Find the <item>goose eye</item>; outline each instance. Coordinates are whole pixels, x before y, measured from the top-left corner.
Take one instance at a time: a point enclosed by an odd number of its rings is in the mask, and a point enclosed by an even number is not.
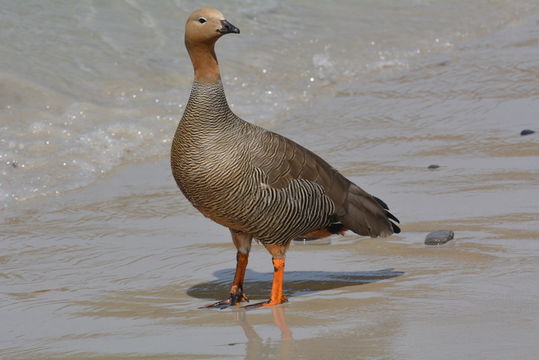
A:
[[[202,24],[206,23],[207,21],[207,19],[203,17],[200,17],[198,20],[199,23]]]

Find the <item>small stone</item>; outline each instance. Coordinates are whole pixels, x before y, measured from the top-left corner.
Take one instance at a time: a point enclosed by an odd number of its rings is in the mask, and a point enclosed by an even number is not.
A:
[[[425,244],[428,245],[439,245],[444,244],[453,239],[454,237],[454,232],[451,230],[439,230],[431,232],[426,236],[425,240]]]
[[[428,166],[428,169],[432,169],[431,170],[440,168],[440,166],[436,164],[432,164]]]
[[[521,131],[520,135],[522,136],[529,135],[535,133],[535,131],[530,129],[525,129]]]

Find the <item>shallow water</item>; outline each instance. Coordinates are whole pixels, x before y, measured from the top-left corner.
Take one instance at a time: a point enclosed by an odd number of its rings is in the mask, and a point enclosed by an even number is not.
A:
[[[273,309],[210,311],[196,308],[225,296],[233,274],[234,252],[227,230],[200,216],[178,192],[169,171],[167,157],[171,138],[189,92],[192,73],[182,42],[184,17],[203,2],[48,2],[2,3],[0,14],[0,164],[0,239],[3,251],[0,255],[0,350],[7,359],[125,358],[188,359],[317,359],[321,358],[442,359],[466,358],[533,359],[539,349],[539,285],[539,141],[537,135],[519,136],[521,129],[538,129],[539,5],[534,1],[421,1],[307,2],[298,0],[290,3],[238,1],[216,4],[243,33],[221,39],[217,49],[229,102],[239,116],[286,135],[314,150],[362,187],[384,199],[403,223],[403,234],[386,239],[364,239],[352,234],[331,238],[330,245],[294,245],[288,254],[285,290],[291,302]],[[253,300],[266,298],[271,282],[271,259],[261,246],[254,246],[245,289]],[[425,233],[442,228],[454,229],[456,239],[441,247],[424,247]]]

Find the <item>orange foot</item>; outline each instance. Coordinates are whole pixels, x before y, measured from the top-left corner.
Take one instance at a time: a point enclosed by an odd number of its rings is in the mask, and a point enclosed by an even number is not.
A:
[[[262,306],[273,306],[282,304],[287,302],[289,300],[283,295],[280,300],[281,301],[275,301],[272,299],[271,299],[264,303],[262,303]]]

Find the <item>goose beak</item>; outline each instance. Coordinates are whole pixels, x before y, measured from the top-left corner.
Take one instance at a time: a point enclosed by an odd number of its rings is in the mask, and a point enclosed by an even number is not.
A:
[[[236,27],[230,23],[226,20],[221,20],[221,25],[222,25],[221,29],[219,29],[216,31],[222,34],[234,33],[239,34],[240,32],[240,30]]]

